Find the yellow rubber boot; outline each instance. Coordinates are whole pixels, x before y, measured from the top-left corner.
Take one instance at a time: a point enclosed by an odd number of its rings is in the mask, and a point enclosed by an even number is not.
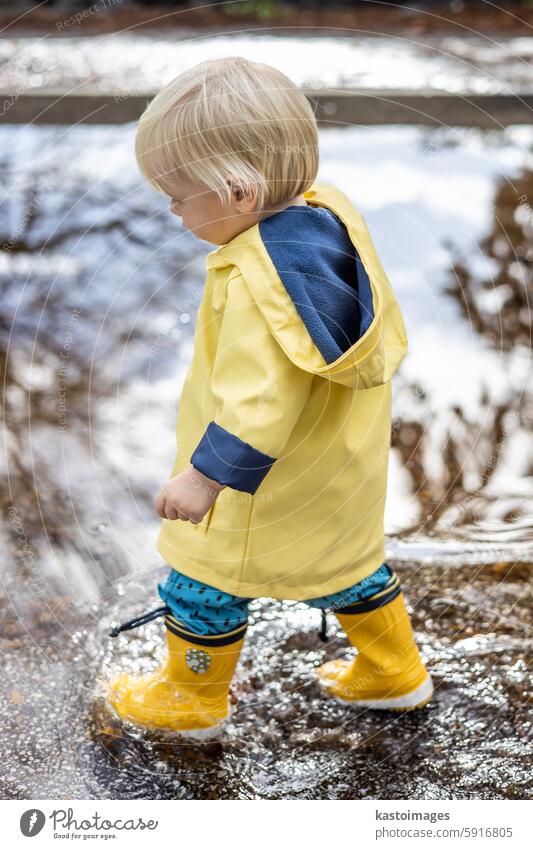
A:
[[[230,713],[229,688],[243,644],[246,624],[223,636],[198,636],[186,630],[182,624],[171,615],[166,615],[165,620],[167,628],[167,659],[153,674],[139,677],[123,674],[110,684],[107,696],[109,702],[122,719],[148,727],[162,728],[178,732],[186,736],[204,738],[209,737],[220,730]]]
[[[365,612],[336,614],[351,643],[359,652],[353,661],[336,660],[326,663],[317,670],[319,682],[328,694],[344,702],[374,709],[406,711],[421,707],[429,702],[433,693],[432,681],[420,657],[402,592],[392,600],[374,609],[368,609],[372,602],[361,602],[358,606],[366,608]],[[358,605],[352,605],[350,610],[357,609]]]

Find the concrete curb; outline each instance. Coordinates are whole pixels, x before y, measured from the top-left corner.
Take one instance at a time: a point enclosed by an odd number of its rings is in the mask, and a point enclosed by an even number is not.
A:
[[[502,94],[450,93],[422,91],[320,89],[306,91],[314,106],[319,123],[324,126],[403,124],[415,124],[433,126],[469,126],[487,129],[497,129],[513,124],[533,124],[533,93]],[[11,124],[56,124],[60,125],[91,124],[118,124],[136,121],[154,94],[149,91],[133,94],[85,92],[72,94],[63,89],[42,89],[35,92],[10,93],[0,91],[0,123]]]

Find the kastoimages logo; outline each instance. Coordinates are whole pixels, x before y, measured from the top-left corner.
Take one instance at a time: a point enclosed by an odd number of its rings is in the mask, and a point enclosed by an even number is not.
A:
[[[31,809],[24,812],[20,819],[20,829],[23,835],[27,837],[33,837],[40,833],[45,823],[46,819],[45,815],[40,809]]]

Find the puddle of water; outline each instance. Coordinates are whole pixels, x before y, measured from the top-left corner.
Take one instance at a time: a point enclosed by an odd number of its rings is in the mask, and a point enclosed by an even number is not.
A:
[[[480,94],[520,92],[530,90],[531,38],[496,38],[482,36],[414,37],[391,36],[351,37],[316,35],[295,36],[265,33],[218,33],[177,31],[156,36],[130,33],[115,33],[89,37],[60,36],[7,38],[0,39],[0,68],[3,89],[17,92],[64,86],[77,91],[128,92],[155,91],[183,70],[205,59],[223,55],[239,55],[256,61],[270,63],[275,55],[277,67],[299,84],[312,88],[333,87],[351,87],[371,89],[392,88],[417,91],[423,89],[461,94],[468,91]],[[320,66],[317,70],[316,56],[320,54]]]
[[[387,510],[388,554],[405,584],[419,640],[438,687],[436,702],[413,716],[374,715],[330,703],[314,686],[313,666],[347,651],[340,632],[324,647],[317,637],[317,615],[298,604],[258,601],[233,692],[237,710],[222,741],[194,748],[175,738],[123,730],[96,695],[94,681],[119,666],[150,669],[163,649],[160,622],[112,642],[107,636],[110,624],[157,604],[154,590],[162,568],[153,548],[158,525],[152,501],[173,462],[176,403],[191,354],[194,316],[201,294],[206,247],[182,231],[163,199],[142,186],[133,161],[133,127],[0,128],[2,286],[1,332],[6,388],[4,511],[0,641],[5,671],[0,711],[4,798],[523,798],[529,790],[524,757],[528,746],[527,681],[532,478],[529,432],[531,413],[527,347],[520,315],[528,299],[514,263],[525,273],[532,244],[528,206],[533,128],[516,126],[500,133],[391,127],[324,131],[320,179],[341,185],[364,213],[405,314],[411,349],[394,384],[393,452]],[[505,333],[495,334],[494,314],[481,295],[496,290]],[[467,271],[454,289],[459,260]]]
[[[162,625],[155,623],[113,642],[105,636],[110,620],[128,611],[117,604],[96,610],[74,622],[42,621],[46,636],[29,634],[3,642],[6,650],[5,703],[0,713],[4,730],[0,750],[6,768],[3,795],[8,798],[407,798],[522,798],[528,793],[529,773],[525,758],[529,749],[527,707],[528,621],[527,572],[509,573],[503,582],[486,567],[473,573],[471,568],[446,572],[434,567],[399,569],[414,610],[414,625],[437,688],[436,702],[417,714],[400,716],[346,708],[322,696],[313,680],[313,668],[326,659],[346,654],[346,640],[330,620],[330,641],[326,647],[318,640],[316,615],[299,604],[255,602],[252,625],[233,688],[234,714],[221,741],[196,746],[172,736],[123,728],[94,693],[94,676],[108,676],[119,666],[143,672],[155,664],[162,651]],[[142,608],[145,586],[132,582],[125,588],[130,610]],[[18,639],[26,645],[16,652]]]

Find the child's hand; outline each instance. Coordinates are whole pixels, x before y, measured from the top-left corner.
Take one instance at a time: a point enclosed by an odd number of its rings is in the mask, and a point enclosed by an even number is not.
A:
[[[163,518],[174,520],[179,519],[196,524],[200,523],[213,504],[221,490],[225,488],[222,484],[208,478],[191,465],[188,469],[170,479],[164,486],[157,497],[155,504],[158,514]]]

